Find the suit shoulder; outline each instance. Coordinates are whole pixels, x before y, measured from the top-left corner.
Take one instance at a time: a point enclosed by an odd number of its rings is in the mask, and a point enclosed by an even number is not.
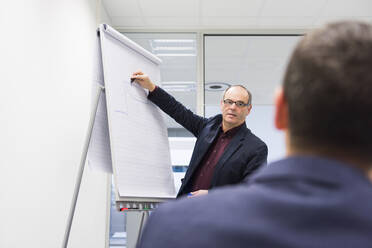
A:
[[[216,123],[221,124],[222,122],[222,116],[223,115],[220,114],[207,118],[207,123]]]
[[[221,218],[221,214],[230,214],[232,209],[240,209],[242,201],[248,201],[252,195],[247,183],[241,185],[226,186],[215,191],[211,191],[208,195],[200,197],[179,199],[168,203],[163,204],[152,214],[154,219],[150,222],[156,223],[157,228],[171,228],[173,233],[185,233],[185,224],[189,230],[203,229],[207,229],[215,224],[218,225],[225,220]],[[238,221],[239,216],[236,216],[236,221]]]
[[[222,115],[220,114],[213,116],[206,119],[205,123],[205,127],[209,127],[210,129],[214,129],[219,127],[222,122]]]
[[[254,134],[251,130],[247,128],[246,131],[246,137],[245,135],[246,142],[250,143],[251,145],[253,144],[257,147],[266,147],[267,149],[267,146],[265,142],[260,138]]]

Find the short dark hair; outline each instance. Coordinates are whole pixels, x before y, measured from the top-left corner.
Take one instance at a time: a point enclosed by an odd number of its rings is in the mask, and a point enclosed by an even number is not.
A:
[[[252,101],[252,95],[251,93],[245,86],[241,85],[231,85],[226,89],[225,90],[223,94],[223,100],[224,98],[226,93],[230,88],[235,87],[240,87],[246,91],[248,95],[248,99],[249,98],[247,103],[249,107],[251,105]]]
[[[366,23],[354,21],[344,21],[329,24],[304,36],[295,49],[288,64],[284,78],[284,97],[288,103],[289,119],[289,133],[292,146],[302,148],[321,148],[356,155],[365,160],[372,162],[372,25]]]

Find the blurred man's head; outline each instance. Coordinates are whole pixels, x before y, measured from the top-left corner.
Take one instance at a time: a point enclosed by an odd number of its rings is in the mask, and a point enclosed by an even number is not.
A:
[[[226,131],[230,129],[238,126],[244,123],[246,118],[250,112],[251,108],[251,101],[252,97],[250,92],[242,85],[234,85],[225,90],[223,97],[221,101],[221,108],[223,120],[222,124],[223,126],[223,130]]]
[[[276,117],[276,126],[280,129],[287,130],[288,146],[290,150],[320,153],[357,159],[365,164],[372,163],[372,25],[365,23],[349,21],[330,24],[320,29],[315,30],[304,36],[295,49],[288,65],[283,82],[283,91],[279,92],[276,101],[277,106]]]

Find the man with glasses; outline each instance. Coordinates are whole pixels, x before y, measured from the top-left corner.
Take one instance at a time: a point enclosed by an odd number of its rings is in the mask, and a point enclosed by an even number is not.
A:
[[[197,139],[189,166],[177,196],[178,197],[185,195],[192,197],[207,194],[209,189],[221,186],[240,183],[262,165],[266,163],[268,150],[266,144],[256,136],[246,127],[245,120],[252,108],[251,101],[252,97],[250,92],[244,86],[238,85],[229,87],[224,93],[221,103],[222,114],[209,118],[205,118],[194,114],[162,89],[154,84],[147,75],[140,71],[133,73],[132,78],[144,88],[149,90],[148,100],[150,100],[171,117],[198,138]]]

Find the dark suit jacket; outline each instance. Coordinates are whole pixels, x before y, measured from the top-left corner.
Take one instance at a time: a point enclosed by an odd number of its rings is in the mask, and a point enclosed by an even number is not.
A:
[[[186,248],[212,247],[217,248],[253,247],[318,248],[341,248],[372,247],[372,184],[362,172],[338,161],[312,157],[293,157],[266,166],[252,177],[247,183],[216,190],[207,195],[198,198],[184,199],[164,204],[151,214],[143,231],[142,239],[139,243],[138,248],[165,248],[169,247]]]
[[[222,115],[217,115],[208,119],[194,114],[162,89],[157,86],[157,89],[150,93],[148,98],[176,121],[197,137],[197,139],[189,166],[178,193],[178,197],[185,194],[189,193],[192,189],[193,174],[217,136],[222,120]],[[257,137],[244,125],[239,130],[225,150],[215,168],[211,183],[211,188],[232,184],[239,183],[254,171],[261,165],[266,164],[267,158],[267,147],[265,143]]]

